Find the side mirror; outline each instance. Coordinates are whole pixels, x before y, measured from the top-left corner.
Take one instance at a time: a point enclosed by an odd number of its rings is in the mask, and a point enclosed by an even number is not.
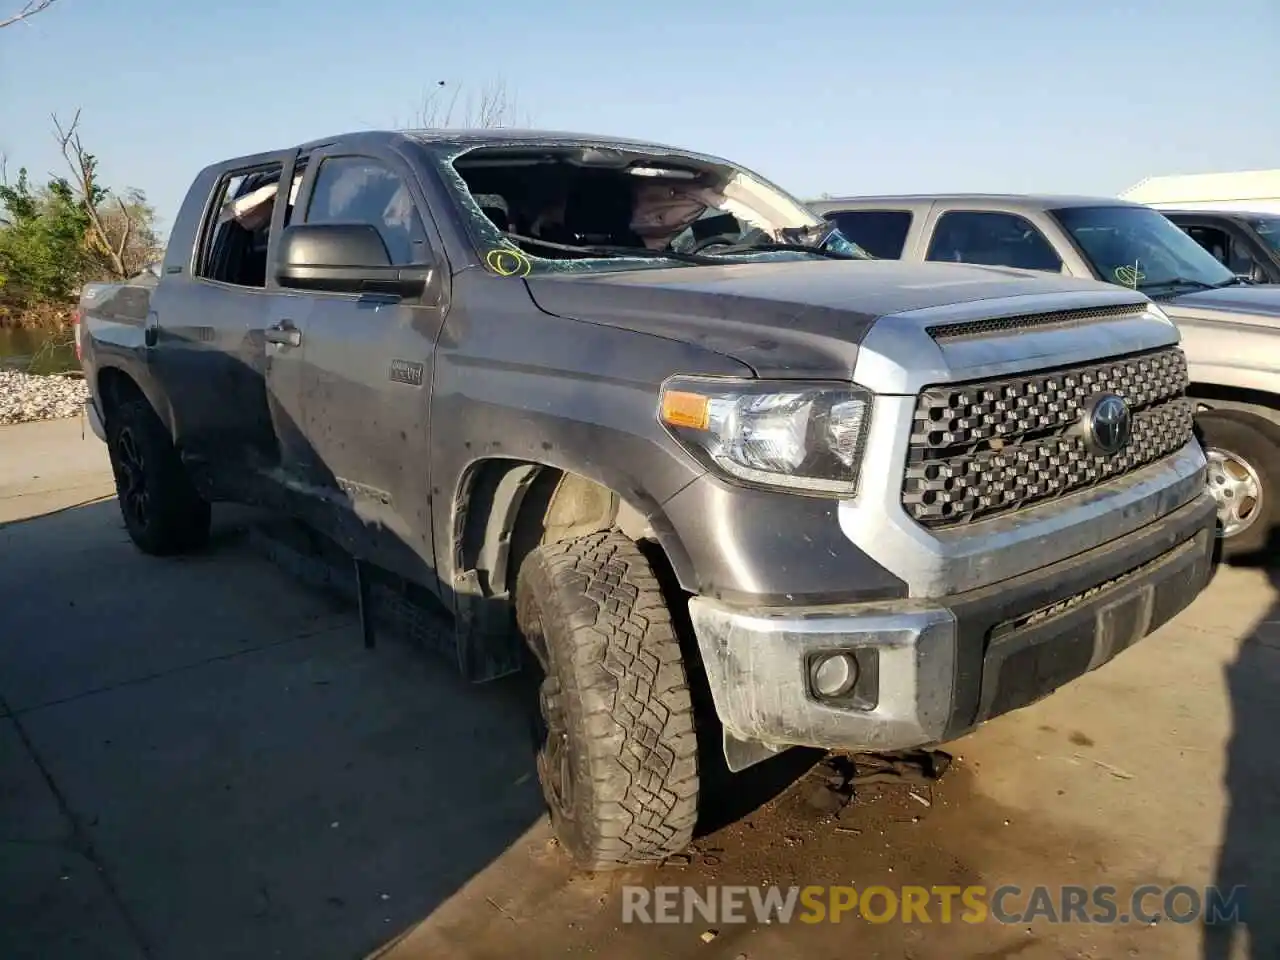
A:
[[[381,235],[372,224],[300,224],[287,227],[281,237],[276,278],[282,287],[331,292],[381,294],[402,297],[420,297],[434,279],[434,267],[426,264],[403,266],[393,265]]]

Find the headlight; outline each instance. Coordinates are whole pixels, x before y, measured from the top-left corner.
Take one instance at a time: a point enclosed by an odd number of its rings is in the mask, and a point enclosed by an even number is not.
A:
[[[745,381],[678,377],[667,380],[660,394],[659,419],[682,444],[728,474],[741,480],[804,492],[850,496],[855,492],[871,406],[871,395],[853,385],[794,381]]]

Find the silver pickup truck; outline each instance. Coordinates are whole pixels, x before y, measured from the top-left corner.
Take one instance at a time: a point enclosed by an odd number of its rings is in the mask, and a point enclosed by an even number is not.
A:
[[[1116,656],[1192,603],[1211,575],[1215,522],[1175,324],[1141,291],[1024,271],[875,262],[786,192],[730,161],[654,144],[544,132],[364,131],[218,161],[197,175],[177,216],[159,274],[84,290],[79,338],[95,431],[107,442],[127,531],[140,549],[158,555],[198,549],[208,534],[212,501],[251,501],[301,521],[354,558],[357,584],[374,577],[433,595],[454,615],[453,663],[473,681],[528,668],[541,725],[538,772],[561,846],[592,869],[662,859],[691,841],[708,743],[737,771],[794,745],[884,753],[942,742],[1034,701]]]
[[[1102,280],[1145,293],[1160,304],[1181,330],[1191,381],[1187,394],[1196,401],[1198,433],[1209,457],[1208,487],[1217,500],[1224,557],[1260,559],[1276,553],[1280,525],[1280,285],[1258,285],[1236,275],[1160,213],[1146,206],[1111,198],[1015,195],[963,195],[959,194],[828,198],[810,203],[811,209],[837,224],[846,236],[877,257],[915,262],[956,262],[1039,271]]]

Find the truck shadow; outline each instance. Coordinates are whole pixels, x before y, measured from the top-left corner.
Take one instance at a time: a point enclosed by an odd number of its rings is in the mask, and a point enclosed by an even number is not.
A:
[[[69,823],[60,842],[69,856],[99,870],[140,950],[154,957],[294,956],[348,958],[368,953],[437,908],[504,854],[544,834],[545,813],[534,765],[529,682],[523,675],[475,685],[461,678],[449,611],[456,598],[446,589],[432,600],[421,584],[384,570],[377,573],[376,648],[362,648],[348,544],[391,539],[390,531],[368,520],[313,450],[306,482],[325,491],[329,503],[312,505],[311,521],[335,507],[345,512],[326,538],[281,518],[279,497],[263,487],[247,506],[218,503],[210,545],[187,556],[161,559],[142,555],[130,544],[114,498],[0,527],[0,606],[6,625],[0,640],[0,693],[39,765],[47,771]],[[705,737],[703,834],[743,816],[789,786],[817,759],[799,750],[736,778],[725,771],[716,743]],[[82,912],[55,895],[57,875],[5,886],[25,888],[12,917],[22,947],[41,957],[76,956],[88,932]],[[304,432],[263,392],[276,429],[298,441]],[[402,557],[421,551],[397,538]]]
[[[1276,752],[1277,694],[1280,689],[1280,600],[1276,601],[1250,634],[1241,640],[1235,659],[1223,671],[1232,711],[1231,735],[1227,750],[1224,786],[1228,800],[1214,883],[1224,900],[1236,888],[1242,888],[1240,923],[1231,923],[1229,915],[1203,928],[1203,960],[1269,960],[1280,955],[1280,916],[1274,907],[1280,897],[1280,757]],[[1280,595],[1280,538],[1274,538],[1266,556],[1268,577],[1274,590]]]
[[[359,518],[360,509],[318,452],[306,440],[307,431],[292,419],[284,406],[266,393],[263,401],[278,436],[289,437],[299,460],[306,465],[307,482],[326,490],[348,519],[336,527],[340,537],[353,548],[377,542],[408,576],[384,570],[375,572],[380,609],[389,625],[417,638],[452,667],[461,660],[474,662],[512,658],[511,649],[459,650],[444,623],[467,603],[478,613],[474,598],[453,593],[447,577],[439,577],[437,595],[427,594],[430,566],[421,559],[420,548],[394,536],[384,527]],[[641,546],[663,588],[684,652],[698,723],[701,788],[698,835],[705,835],[744,817],[789,788],[824,756],[824,751],[796,748],[738,774],[731,773],[726,767],[721,746],[721,728],[713,706],[687,610],[687,598],[662,550],[648,543]],[[528,745],[531,757],[538,747],[538,725],[531,716],[536,707],[536,680],[524,674],[503,680],[499,686],[514,709],[523,715],[531,738]],[[384,402],[375,387],[343,377],[337,370],[327,370],[324,376],[345,397],[353,397],[353,410],[375,410]],[[506,584],[486,584],[498,598],[482,600],[480,606],[501,607],[504,587],[513,595],[522,552],[531,548],[542,531],[540,527],[522,543],[512,537]],[[447,428],[472,450],[468,437],[484,438],[492,429],[486,409],[465,412]],[[304,548],[307,540],[332,568],[347,563],[345,548],[313,534],[302,538],[292,537],[294,546]],[[274,555],[308,580],[325,579],[305,563],[297,563],[297,553],[287,549]],[[440,487],[440,478],[433,477],[433,512],[452,508],[452,491]],[[355,584],[341,572],[326,579],[349,598],[355,598]],[[519,457],[520,450],[502,451],[478,441],[473,446],[478,455]],[[435,611],[436,628],[420,630],[420,613]],[[507,632],[510,643],[519,648],[523,644],[511,615]],[[447,327],[437,350],[452,349]],[[320,512],[309,516],[313,527],[323,527],[325,521]],[[524,449],[549,449],[531,436]],[[327,426],[339,446],[343,432]],[[437,526],[448,518],[433,514],[432,520]],[[244,353],[254,356],[256,347],[247,344]],[[420,570],[421,580],[415,583],[414,572]]]
[[[440,576],[436,595],[426,589],[429,567],[416,546],[394,537],[385,527],[360,517],[360,509],[314,448],[306,447],[300,458],[307,466],[306,482],[326,491],[346,519],[332,526],[338,537],[358,551],[361,545],[379,544],[385,553],[397,558],[399,572],[379,568],[371,572],[374,619],[379,635],[385,630],[415,641],[447,669],[456,669],[460,662],[511,659],[511,651],[497,648],[461,651],[452,631],[456,612],[475,597],[463,597],[451,591],[447,578]],[[786,790],[825,755],[823,751],[795,748],[738,775],[728,771],[721,747],[721,729],[710,696],[687,611],[687,599],[662,551],[646,544],[644,550],[662,586],[684,651],[698,723],[701,790],[697,833],[702,836],[746,816]],[[355,602],[357,596],[349,552],[333,538],[316,533],[327,522],[318,509],[310,515],[311,529],[304,533],[278,521],[259,525],[270,534],[261,539],[271,556],[294,575],[313,583],[320,583]],[[526,672],[501,679],[490,685],[524,721],[530,759],[539,747],[540,725],[536,722],[537,680]],[[305,433],[278,404],[267,401],[277,434],[291,437],[296,449],[305,443]],[[532,542],[512,542],[508,583],[487,585],[494,594],[514,590],[522,551],[536,545],[537,529]],[[355,409],[375,408],[379,401],[370,386],[341,379],[341,394],[356,397]],[[487,426],[482,415],[474,425],[464,418],[453,426],[463,436],[484,435]],[[518,648],[524,644],[511,615],[505,642]],[[441,510],[452,504],[450,496],[436,496],[435,502]],[[480,601],[492,608],[506,603],[500,596]],[[329,370],[327,378],[338,381],[340,375]],[[414,578],[414,570],[422,571],[421,581]]]
[[[178,560],[157,560],[136,553],[124,534],[117,503],[112,499],[0,528],[0,687],[5,743],[29,743],[30,761],[5,752],[0,792],[0,818],[7,824],[0,854],[0,923],[13,956],[79,957],[93,941],[111,955],[168,957],[289,956],[348,958],[364,955],[437,906],[514,845],[543,815],[524,725],[502,683],[476,689],[422,655],[416,645],[388,632],[374,653],[362,649],[352,609],[298,585],[249,549],[251,511],[220,510],[210,548]],[[26,765],[47,773],[50,791],[18,791]],[[113,952],[107,943],[122,926],[131,932],[136,949]],[[120,910],[88,908],[100,881]]]

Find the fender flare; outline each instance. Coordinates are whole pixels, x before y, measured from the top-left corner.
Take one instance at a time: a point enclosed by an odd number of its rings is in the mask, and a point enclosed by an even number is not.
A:
[[[441,570],[441,583],[451,588],[461,670],[472,681],[492,679],[517,670],[519,651],[511,625],[511,598],[521,559],[540,543],[575,538],[615,526],[635,541],[651,541],[658,544],[682,586],[692,581],[691,561],[671,524],[653,498],[624,495],[601,478],[550,463],[502,458],[473,460],[459,481],[451,509],[449,570]]]

